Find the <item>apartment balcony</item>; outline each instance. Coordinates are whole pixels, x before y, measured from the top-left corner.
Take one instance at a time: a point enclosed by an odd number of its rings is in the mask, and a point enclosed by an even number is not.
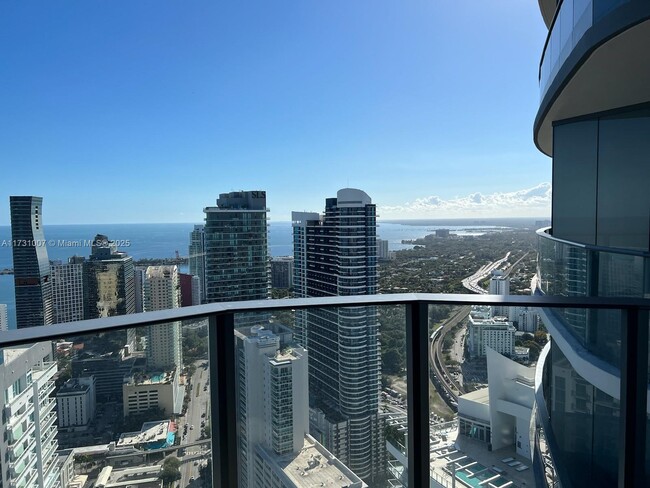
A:
[[[548,155],[553,155],[552,132],[552,122],[642,103],[648,100],[650,93],[650,53],[645,48],[650,42],[650,6],[647,2],[631,0],[564,0],[559,2],[552,19],[539,66],[540,106],[534,125],[534,140],[540,150]],[[549,0],[540,0],[540,9],[545,19],[549,17],[549,11],[553,8]],[[634,62],[628,57],[634,52]]]
[[[546,295],[572,297],[626,297],[641,298],[648,297],[650,292],[650,253],[583,244],[559,239],[552,236],[550,228],[538,231],[539,248],[538,259],[538,293]],[[540,313],[554,340],[579,374],[601,390],[616,398],[618,394],[619,370],[621,365],[625,310],[600,310],[570,307],[559,309],[545,309]]]
[[[540,356],[537,366],[536,393],[539,420],[543,427],[545,451],[537,454],[537,471],[565,486],[577,486],[580,479],[590,485],[615,484],[617,455],[607,455],[607,449],[616,449],[616,442],[621,442],[618,430],[620,416],[629,405],[622,395],[626,382],[633,382],[643,408],[639,408],[637,420],[643,430],[647,430],[650,387],[647,380],[650,367],[646,346],[638,350],[639,341],[647,344],[648,312],[632,312],[624,308],[607,310],[576,307],[544,308],[539,313],[553,339]],[[650,253],[571,242],[553,237],[550,229],[538,230],[539,245],[537,294],[570,297],[586,297],[602,300],[614,297],[645,298],[650,291]],[[630,355],[638,355],[639,362],[632,369],[629,363]]]
[[[32,386],[28,386],[18,395],[16,397],[12,398],[10,402],[5,404],[5,415],[8,417],[15,415],[20,409],[24,407],[29,403],[33,390]]]
[[[30,451],[29,455],[20,462],[16,463],[9,463],[9,470],[11,474],[12,478],[19,480],[29,473],[29,468],[33,466],[37,459],[36,453]]]
[[[407,480],[409,487],[428,487],[437,474],[430,474],[431,461],[429,395],[429,305],[464,307],[469,305],[520,306],[538,307],[547,310],[576,310],[584,312],[619,311],[622,322],[620,336],[619,392],[620,411],[615,420],[619,437],[618,447],[613,449],[620,465],[618,487],[646,486],[646,450],[648,333],[647,320],[650,300],[640,297],[595,297],[572,292],[563,296],[516,296],[411,294],[377,295],[227,302],[10,331],[0,335],[0,348],[83,335],[92,335],[119,330],[153,326],[184,320],[207,319],[207,328],[209,387],[198,375],[192,386],[192,398],[205,390],[210,399],[209,421],[212,441],[211,452],[213,475],[213,486],[235,488],[238,480],[238,438],[242,426],[238,424],[237,409],[238,402],[237,351],[234,339],[236,313],[264,313],[264,315],[281,311],[376,306],[383,321],[392,314],[403,326],[405,340],[406,378]],[[375,449],[381,435],[369,430],[365,438],[360,429],[349,433],[350,437],[359,440],[350,452],[343,450],[341,456],[357,455],[360,446]],[[547,292],[554,290],[550,273],[557,277],[568,272],[569,267],[552,267],[541,257],[542,285]],[[347,426],[343,420],[335,429],[365,427],[365,416],[359,416]],[[366,383],[365,395],[378,395],[377,382]],[[324,392],[342,379],[334,376],[321,384]],[[543,396],[544,381],[540,380],[536,385],[536,391]],[[326,366],[334,359],[324,355],[318,359]],[[583,266],[583,260],[574,260],[570,266]],[[594,268],[585,265],[586,276],[590,276]],[[546,423],[549,418],[542,413],[537,416]],[[338,371],[332,363],[331,373]],[[255,399],[246,399],[250,406]],[[25,472],[14,474],[23,478]],[[324,335],[322,340],[333,340]]]

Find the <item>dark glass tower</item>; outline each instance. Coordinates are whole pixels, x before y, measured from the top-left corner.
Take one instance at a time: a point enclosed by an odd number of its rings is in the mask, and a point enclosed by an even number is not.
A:
[[[42,197],[28,196],[10,196],[12,243],[15,289],[17,329],[51,324],[53,320],[51,274],[43,228]]]
[[[382,420],[379,415],[379,398],[381,373],[378,316],[376,307],[364,306],[333,309],[313,309],[296,312],[296,338],[309,350],[310,433],[360,477],[367,481],[380,478],[385,470],[385,445]],[[293,212],[292,216],[294,236],[294,291],[296,297],[308,297],[368,295],[377,293],[376,208],[367,194],[360,190],[347,188],[338,191],[337,198],[327,198],[325,214]]]
[[[216,207],[208,207],[204,209],[205,215],[204,239],[205,253],[205,302],[210,303],[225,301],[234,301],[268,299],[270,290],[270,266],[268,256],[268,242],[266,196],[265,191],[240,191],[220,195]]]

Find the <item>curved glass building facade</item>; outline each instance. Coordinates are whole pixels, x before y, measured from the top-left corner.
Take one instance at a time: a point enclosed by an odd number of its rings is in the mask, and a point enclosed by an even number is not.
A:
[[[650,296],[650,121],[650,54],[650,2],[638,0],[565,0],[556,3],[555,15],[549,23],[549,33],[540,64],[541,103],[534,127],[534,139],[539,149],[553,158],[552,228],[539,230],[538,294],[574,297],[627,297],[646,298]],[[623,411],[621,403],[621,378],[628,344],[624,311],[571,309],[543,310],[542,318],[553,339],[550,349],[538,366],[538,374],[542,379],[538,399],[538,420],[549,446],[535,447],[548,453],[544,458],[554,466],[554,476],[540,476],[541,486],[622,486],[621,460],[631,454],[623,443]],[[645,472],[640,486],[650,486],[650,459],[648,455],[648,424],[638,426],[645,433]],[[549,6],[549,1],[539,1],[543,13]],[[638,325],[648,328],[646,318]],[[647,413],[647,398],[642,401]]]

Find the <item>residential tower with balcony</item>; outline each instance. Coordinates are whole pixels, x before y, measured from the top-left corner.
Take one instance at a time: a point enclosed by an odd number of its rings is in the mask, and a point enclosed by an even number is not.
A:
[[[637,0],[539,0],[540,8],[549,31],[539,68],[541,102],[534,124],[534,141],[540,151],[552,158],[553,174],[552,227],[539,230],[538,293],[572,297],[648,297],[648,261],[650,253],[650,79],[650,2]],[[623,405],[621,395],[622,378],[632,373],[623,369],[628,353],[635,347],[634,330],[626,328],[626,314],[621,310],[543,309],[542,320],[553,338],[538,361],[537,390],[537,412],[548,452],[536,458],[541,480],[558,479],[563,487],[624,485],[629,474],[622,470],[636,450],[621,443],[629,421],[629,405]],[[650,461],[647,448],[644,462],[634,464],[646,469],[635,477],[645,479],[645,487],[650,483]],[[647,429],[647,415],[634,420],[638,429]],[[647,385],[643,382],[641,396],[647,409]],[[648,331],[647,315],[638,325]],[[554,475],[543,477],[542,470]],[[544,450],[537,442],[537,453]],[[648,357],[640,359],[646,366]]]

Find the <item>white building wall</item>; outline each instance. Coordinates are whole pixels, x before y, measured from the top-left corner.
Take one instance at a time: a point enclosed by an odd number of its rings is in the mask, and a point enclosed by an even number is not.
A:
[[[532,454],[530,450],[530,423],[534,401],[534,369],[519,364],[503,356],[492,349],[488,349],[487,355],[490,407],[490,415],[492,435],[492,448],[496,450],[514,444],[518,454],[532,460]]]
[[[63,428],[79,426],[86,426],[94,419],[95,413],[95,378],[92,376],[88,377],[71,378],[59,391],[57,395],[57,410],[59,426]]]
[[[45,488],[56,488],[60,486],[60,480],[56,452],[58,445],[56,440],[57,426],[56,402],[50,395],[54,389],[54,377],[57,371],[57,365],[52,360],[52,343],[44,342],[21,348],[6,348],[1,352],[2,360],[0,367],[0,388],[4,397],[4,429],[6,434],[0,437],[0,466],[2,473],[2,486],[37,486]]]
[[[538,330],[539,316],[536,310],[525,307],[510,307],[509,314],[509,320],[512,322],[517,322],[517,330],[532,333]]]
[[[237,330],[238,353],[241,358],[239,380],[245,382],[240,387],[244,394],[239,396],[244,420],[241,427],[240,434],[245,440],[246,447],[240,455],[241,468],[244,472],[239,482],[242,488],[255,487],[256,465],[255,447],[262,446],[270,452],[279,447],[283,449],[285,453],[299,450],[303,447],[305,435],[309,430],[308,383],[307,352],[303,347],[293,346],[285,351],[280,351],[281,344],[279,336],[268,330],[254,327],[245,335]],[[274,432],[274,420],[276,426],[281,425],[284,419],[286,426],[291,426],[291,438],[286,442],[279,442]],[[277,405],[271,403],[272,389],[279,388],[281,398],[285,400]],[[289,373],[284,375],[273,375],[273,371]]]

